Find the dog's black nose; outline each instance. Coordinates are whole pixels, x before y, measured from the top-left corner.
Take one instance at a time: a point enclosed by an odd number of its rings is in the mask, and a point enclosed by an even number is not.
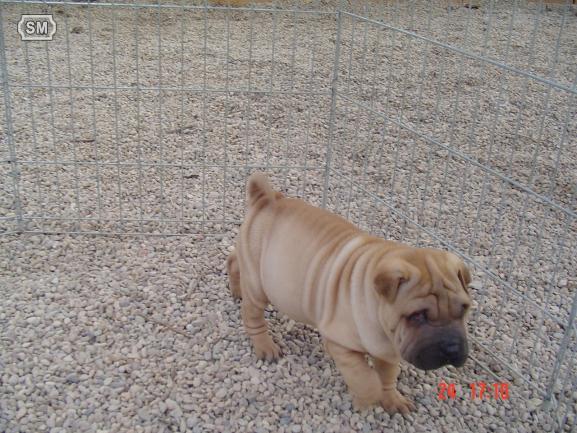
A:
[[[463,341],[459,340],[455,340],[445,343],[442,350],[448,362],[452,365],[456,367],[460,367],[464,364],[467,357],[467,350],[466,345]]]
[[[458,357],[461,350],[461,345],[456,341],[446,344],[443,350],[449,359],[453,359]]]

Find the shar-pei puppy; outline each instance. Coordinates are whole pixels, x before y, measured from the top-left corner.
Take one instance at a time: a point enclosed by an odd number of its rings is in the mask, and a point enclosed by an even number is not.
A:
[[[326,210],[314,207],[298,199],[288,198],[273,189],[265,175],[256,172],[248,179],[247,190],[248,210],[234,249],[227,261],[231,289],[234,296],[241,298],[241,317],[257,356],[269,360],[277,359],[281,353],[268,331],[263,312],[269,303],[292,319],[315,327],[322,336],[326,350],[342,374],[352,396],[355,407],[361,409],[377,403],[390,413],[406,413],[414,408],[413,404],[400,394],[396,388],[400,360],[404,360],[420,369],[435,369],[448,364],[462,367],[468,355],[466,319],[471,300],[468,288],[470,273],[464,263],[454,254],[437,249],[417,248],[369,235],[344,219]],[[374,368],[367,363],[366,354],[372,357]]]

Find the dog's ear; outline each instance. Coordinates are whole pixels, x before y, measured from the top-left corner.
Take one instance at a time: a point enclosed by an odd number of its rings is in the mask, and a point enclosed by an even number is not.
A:
[[[468,287],[472,280],[471,277],[470,271],[463,261],[457,256],[449,252],[449,269],[452,274],[457,276],[458,280],[460,281],[461,285],[465,292],[469,293]]]
[[[374,277],[373,282],[375,290],[390,303],[394,302],[400,286],[410,280],[410,274],[406,263],[399,261],[395,261],[385,265],[385,266],[379,268]]]
[[[458,277],[465,291],[468,292],[468,287],[471,282],[471,277],[470,272],[467,266],[463,263],[462,268],[458,270]]]

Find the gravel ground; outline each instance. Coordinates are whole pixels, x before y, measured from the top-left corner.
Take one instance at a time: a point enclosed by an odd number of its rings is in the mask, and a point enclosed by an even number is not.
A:
[[[457,430],[482,432],[531,431],[534,422],[541,431],[551,431],[552,419],[516,408],[520,395],[512,395],[508,401],[472,402],[468,395],[468,382],[492,380],[471,362],[458,374],[451,368],[428,374],[404,367],[399,388],[416,402],[419,410],[405,419],[398,415],[391,418],[380,409],[354,413],[344,383],[331,360],[323,353],[318,333],[270,311],[271,329],[286,355],[278,364],[256,362],[239,320],[239,306],[229,295],[223,265],[231,240],[158,238],[119,240],[104,237],[84,238],[32,236],[3,241],[2,265],[15,271],[2,280],[2,366],[0,399],[4,416],[0,430],[9,432],[160,431],[313,431],[413,431],[448,432]],[[437,399],[439,380],[459,385],[457,399],[444,401]]]
[[[577,352],[576,336],[566,340],[568,349],[554,393],[566,421],[538,408],[541,396],[525,383],[546,388],[565,334],[577,280],[577,221],[566,210],[573,210],[577,172],[575,101],[569,92],[471,58],[465,58],[434,44],[345,15],[340,34],[339,91],[331,137],[329,129],[331,76],[337,36],[334,16],[285,13],[210,12],[71,6],[3,6],[3,17],[20,201],[25,231],[190,234],[184,237],[9,235],[2,237],[0,382],[0,432],[152,431],[471,431],[478,432],[571,430],[577,410],[573,361]],[[264,165],[279,188],[320,205],[325,181],[325,161],[331,160],[327,205],[373,233],[415,244],[456,249],[468,258],[476,276],[471,333],[475,360],[461,370],[445,369],[427,374],[404,367],[400,389],[417,403],[418,411],[405,419],[376,410],[353,412],[343,381],[320,347],[318,333],[269,311],[273,330],[288,356],[273,366],[255,362],[239,322],[239,307],[229,296],[223,264],[242,216],[244,182],[252,167]],[[575,82],[577,21],[573,11],[518,3],[490,5],[482,1],[480,9],[430,7],[429,2],[351,3],[346,8],[493,59],[569,86]],[[60,29],[54,42],[22,44],[12,29],[22,13],[53,13]],[[470,382],[496,383],[484,365],[512,387],[508,401],[471,400],[468,393]],[[13,231],[16,209],[10,189],[3,188],[0,197],[3,231]],[[456,400],[437,399],[441,380],[458,385]],[[9,158],[6,123],[1,124],[3,162]],[[13,166],[2,162],[0,176],[8,180]],[[331,10],[331,2],[311,2],[314,7]]]

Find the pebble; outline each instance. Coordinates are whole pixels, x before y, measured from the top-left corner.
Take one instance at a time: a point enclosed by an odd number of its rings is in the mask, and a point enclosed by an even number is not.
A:
[[[186,425],[189,429],[190,428],[196,427],[199,422],[198,418],[194,416],[188,416],[186,420]]]
[[[35,326],[39,324],[40,322],[40,318],[38,317],[33,316],[28,318],[27,317],[26,322],[29,324]]]
[[[75,374],[69,374],[66,378],[66,382],[71,383],[79,383],[80,381],[79,377]]]
[[[149,411],[145,408],[139,408],[137,412],[138,416],[144,421],[148,421],[149,420],[151,416]]]
[[[228,393],[226,389],[222,388],[216,392],[215,397],[220,400],[226,397],[227,393]]]

